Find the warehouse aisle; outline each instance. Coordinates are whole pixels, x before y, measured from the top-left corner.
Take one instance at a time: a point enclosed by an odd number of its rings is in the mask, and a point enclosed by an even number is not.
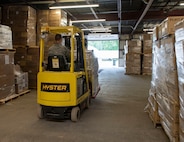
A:
[[[97,97],[92,102],[90,109],[84,111],[79,122],[74,123],[69,120],[60,122],[44,120],[39,120],[36,115],[36,91],[32,89],[31,93],[27,94],[5,104],[0,106],[0,142],[70,142],[170,142],[161,128],[154,128],[153,124],[146,113],[143,111],[147,103],[148,90],[150,86],[150,76],[136,76],[124,75],[124,71],[123,68],[112,68],[110,69],[106,68],[100,70],[99,79],[101,86],[101,90]]]

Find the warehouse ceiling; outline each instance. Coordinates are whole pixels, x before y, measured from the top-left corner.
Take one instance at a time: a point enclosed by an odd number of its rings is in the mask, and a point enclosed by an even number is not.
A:
[[[63,9],[68,13],[68,17],[71,21],[76,20],[81,20],[102,19],[106,19],[106,21],[97,22],[79,23],[73,23],[73,25],[77,26],[82,29],[85,29],[85,34],[92,33],[105,32],[109,32],[115,34],[128,34],[139,33],[143,32],[143,29],[148,29],[152,28],[157,24],[164,20],[167,16],[184,16],[184,6],[180,6],[180,3],[184,2],[184,1],[180,0],[52,0],[36,0],[38,1],[32,0],[0,0],[0,6],[9,5],[27,5],[31,6],[36,9],[49,9],[49,6],[58,5],[66,6],[67,5],[84,5],[95,4],[99,4],[99,7],[87,8]]]

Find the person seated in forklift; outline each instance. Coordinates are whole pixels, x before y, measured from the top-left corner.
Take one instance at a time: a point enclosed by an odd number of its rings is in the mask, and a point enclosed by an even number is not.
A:
[[[62,45],[62,35],[60,34],[56,34],[55,37],[55,42],[48,50],[48,56],[61,55],[64,57],[67,62],[70,62],[70,51],[67,47]]]
[[[62,35],[60,34],[56,34],[55,37],[55,42],[48,50],[48,63],[47,70],[54,70],[50,68],[52,68],[51,65],[50,61],[55,58],[58,58],[62,61],[59,61],[63,64],[60,66],[63,66],[63,69],[61,70],[69,70],[69,66],[68,64],[70,61],[70,55],[71,57],[70,51],[67,47],[62,45]],[[55,69],[54,71],[56,71]],[[60,71],[59,69],[58,71]]]

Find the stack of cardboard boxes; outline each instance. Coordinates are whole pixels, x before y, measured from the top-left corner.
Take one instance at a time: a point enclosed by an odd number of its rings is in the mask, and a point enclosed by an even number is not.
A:
[[[15,60],[15,64],[16,64],[20,65],[21,69],[25,72],[28,72],[28,80],[29,88],[36,88],[37,86],[37,74],[39,70],[39,48],[34,46],[35,47],[29,47],[25,48],[27,47],[18,46],[17,48],[16,46]]]
[[[157,95],[156,90],[156,79],[158,78],[157,75],[156,70],[157,72],[157,60],[158,62],[157,55],[158,50],[157,52],[158,48],[159,50],[160,45],[158,40],[153,40],[152,49],[152,57],[153,55],[152,62],[152,72],[151,87],[149,91],[148,102],[148,104],[145,109],[148,113],[151,119],[152,120],[155,127],[158,125],[156,124],[160,124],[160,118],[158,114],[158,104],[156,99]]]
[[[141,61],[142,45],[142,41],[138,39],[134,39],[132,40],[128,40],[126,41],[126,45],[124,46],[125,50],[126,57],[125,58],[125,74],[139,74],[137,75],[141,74]]]
[[[174,28],[174,24],[183,19],[184,17],[169,17],[163,21],[154,31],[153,38],[153,72],[152,76],[151,89],[150,89],[152,93],[150,93],[148,100],[153,96],[152,94],[154,93],[154,98],[151,103],[155,103],[158,108],[157,112],[154,113],[156,117],[158,113],[159,118],[154,120],[160,121],[160,123],[168,136],[171,142],[175,142],[179,141],[179,103],[178,82],[178,78],[176,62],[175,47]]]
[[[152,71],[152,36],[149,34],[143,34],[143,49],[142,53],[143,53],[142,59],[143,57],[142,62],[142,74],[145,75],[151,75]]]
[[[15,88],[14,71],[14,51],[0,51],[0,65],[1,63],[0,70],[0,81],[1,79],[0,84],[0,99],[3,99],[14,94],[15,94]]]
[[[183,65],[184,61],[184,20],[180,22],[175,25],[175,42],[176,40],[175,45],[176,54],[177,66],[178,76],[179,92],[180,111],[179,112],[179,130],[180,140],[181,142],[184,141],[184,63]]]
[[[9,97],[11,98],[15,93],[18,94],[22,92],[23,91],[28,90],[28,79],[25,79],[28,77],[27,72],[22,72],[17,75],[15,70],[14,59],[15,50],[12,47],[12,32],[9,26],[1,25],[0,26],[0,48],[0,64],[1,62],[0,71],[0,99],[5,99]]]
[[[29,87],[36,86],[36,75],[38,71],[38,67],[39,61],[37,53],[39,54],[39,49],[36,45],[36,10],[29,6],[7,6],[3,7],[3,18],[2,23],[11,27],[12,30],[13,46],[16,50],[15,57],[15,63],[20,65],[24,72],[29,72]],[[29,54],[27,54],[27,47],[31,47],[38,48],[34,53],[29,53],[35,56],[33,57],[29,56]],[[20,84],[18,88],[22,88]],[[20,52],[24,52],[21,55]],[[24,73],[20,76],[24,76]],[[18,48],[16,47],[20,47],[23,49]]]
[[[36,44],[36,10],[32,8],[29,6],[8,6],[3,8],[3,21],[2,23],[11,27],[13,35],[13,45],[22,45],[35,46]]]
[[[24,72],[28,72],[29,84],[29,88],[36,88],[37,86],[37,75],[39,67],[39,44],[41,32],[41,27],[44,26],[62,26],[67,25],[67,13],[61,10],[36,10],[29,6],[6,6],[3,10],[3,23],[10,26],[12,28],[13,38],[13,46],[16,50],[15,57],[15,63],[20,65],[20,66]],[[47,57],[48,49],[53,43],[54,41],[54,34],[50,34],[45,40],[45,57]],[[0,44],[1,46],[1,41]],[[7,41],[6,44],[8,43]]]
[[[14,50],[12,50],[12,39],[11,28],[7,26],[3,25],[0,25],[0,60],[0,95],[0,99],[3,99],[14,94],[15,92],[14,72]]]
[[[86,58],[87,68],[89,80],[92,88],[91,92],[93,97],[95,97],[96,96],[99,89],[98,74],[98,70],[99,68],[98,63],[98,59],[94,56],[94,52],[92,50],[88,50],[87,52],[86,50]]]

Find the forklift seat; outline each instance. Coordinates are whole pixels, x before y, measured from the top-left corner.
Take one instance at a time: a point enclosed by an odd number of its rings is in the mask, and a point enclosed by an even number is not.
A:
[[[50,56],[49,55],[48,60],[47,70],[52,71],[64,71],[68,70],[68,66],[66,61],[64,57],[61,55],[52,55],[54,56]]]

